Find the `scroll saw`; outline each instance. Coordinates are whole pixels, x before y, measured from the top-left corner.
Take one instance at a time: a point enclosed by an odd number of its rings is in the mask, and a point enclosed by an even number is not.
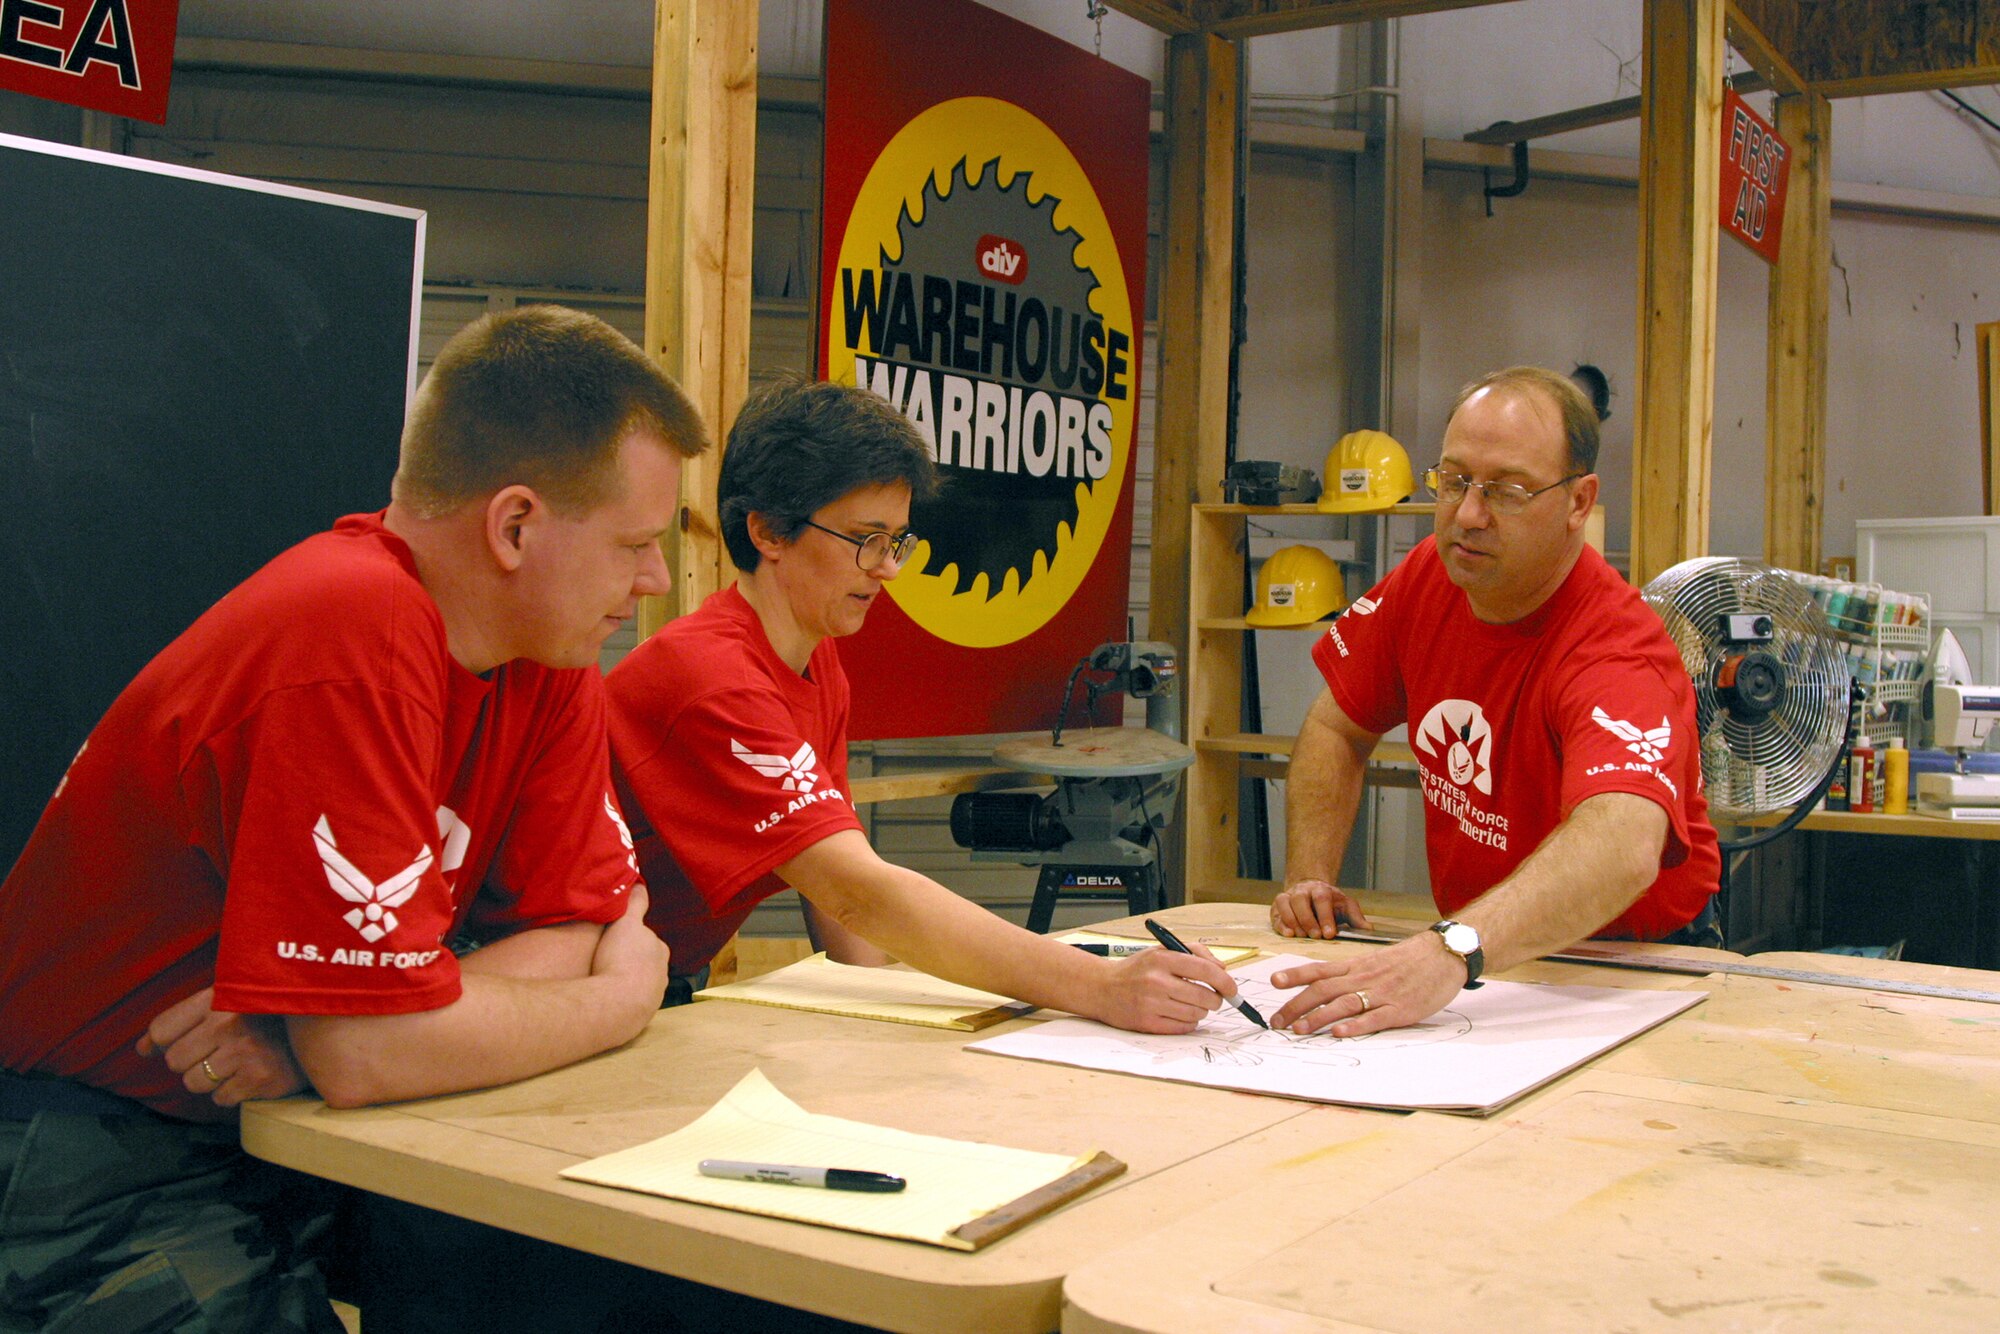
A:
[[[1170,820],[1180,773],[1193,763],[1194,752],[1178,739],[1178,658],[1172,645],[1153,641],[1126,641],[1102,644],[1078,663],[1069,680],[1053,733],[1007,741],[995,748],[994,760],[1008,769],[1056,777],[1055,792],[984,792],[959,795],[951,808],[953,839],[978,861],[1040,866],[1027,929],[1045,934],[1058,897],[1123,901],[1132,916],[1166,907],[1158,856],[1159,838]],[[1105,693],[1122,692],[1147,702],[1146,728],[1096,727],[1066,731],[1063,723],[1079,676],[1085,680],[1087,718]]]

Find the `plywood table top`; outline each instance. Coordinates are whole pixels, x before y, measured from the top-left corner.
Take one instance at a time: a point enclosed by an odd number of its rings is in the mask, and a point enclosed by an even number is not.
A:
[[[246,1107],[242,1134],[248,1151],[285,1166],[615,1259],[847,1319],[909,1331],[1049,1331],[1058,1324],[1061,1282],[1082,1259],[1168,1226],[1186,1212],[1234,1194],[1253,1168],[1379,1130],[1384,1114],[1238,1094],[964,1052],[974,1035],[713,1001],[665,1011],[629,1046],[516,1085],[383,1107],[341,1111],[305,1098]],[[978,1253],[962,1253],[564,1181],[562,1168],[678,1130],[706,1110],[753,1067],[808,1110],[910,1130],[1050,1152],[1108,1151],[1130,1166],[1125,1175]]]

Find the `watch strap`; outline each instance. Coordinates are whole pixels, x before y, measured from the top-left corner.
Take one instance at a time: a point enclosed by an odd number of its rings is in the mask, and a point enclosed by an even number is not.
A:
[[[1475,945],[1470,951],[1460,952],[1451,945],[1448,933],[1451,928],[1466,925],[1447,918],[1433,924],[1429,929],[1438,935],[1445,948],[1465,965],[1467,972],[1467,979],[1464,985],[1465,989],[1474,989],[1482,985],[1480,978],[1484,965],[1483,946]],[[1466,927],[1473,932],[1477,940],[1476,929]]]

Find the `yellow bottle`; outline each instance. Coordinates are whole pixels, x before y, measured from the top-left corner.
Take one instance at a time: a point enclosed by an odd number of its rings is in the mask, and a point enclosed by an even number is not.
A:
[[[1883,811],[1890,814],[1903,814],[1908,812],[1909,766],[1909,751],[1902,747],[1889,747],[1884,752],[1885,773]]]

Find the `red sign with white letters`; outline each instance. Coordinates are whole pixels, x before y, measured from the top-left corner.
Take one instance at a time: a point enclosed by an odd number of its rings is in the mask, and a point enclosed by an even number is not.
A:
[[[1720,183],[1720,227],[1772,264],[1778,259],[1792,151],[1771,125],[1746,104],[1733,88],[1726,88],[1724,97]]]
[[[0,0],[0,88],[153,123],[165,122],[179,0]]]

